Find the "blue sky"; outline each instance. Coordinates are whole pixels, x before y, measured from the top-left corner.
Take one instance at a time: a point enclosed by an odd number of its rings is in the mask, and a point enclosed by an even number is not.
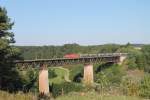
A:
[[[124,44],[128,42],[135,43],[150,43],[150,0],[0,0],[0,5],[7,8],[8,14],[15,23],[13,30],[14,34],[15,32],[16,45],[60,45],[68,43],[77,43],[83,45],[96,45],[100,44],[113,43]]]

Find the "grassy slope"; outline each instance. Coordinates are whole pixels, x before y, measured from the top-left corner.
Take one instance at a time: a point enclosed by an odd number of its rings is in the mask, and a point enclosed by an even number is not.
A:
[[[147,99],[143,99],[138,97],[122,96],[110,96],[112,95],[107,96],[101,95],[97,93],[93,92],[85,93],[86,94],[81,93],[77,93],[73,92],[75,93],[70,93],[67,95],[61,96],[55,99],[51,99],[54,100],[145,100]],[[10,94],[6,92],[0,91],[0,100],[37,100],[37,96],[30,93],[26,94],[20,93],[14,94]]]
[[[50,69],[54,69],[56,74],[57,74],[57,77],[50,79],[49,78],[49,83],[52,84],[53,83],[58,84],[66,81],[70,81],[69,78],[69,70],[61,67],[53,67]]]
[[[32,94],[33,93],[26,93],[28,94],[21,93],[13,94],[7,93],[9,92],[0,91],[0,100],[37,100],[37,96]]]
[[[110,96],[112,95],[106,96],[102,95],[92,92],[90,92],[85,94],[81,93],[71,93],[67,95],[61,96],[55,99],[58,100],[144,100],[144,99],[137,97],[123,96]]]

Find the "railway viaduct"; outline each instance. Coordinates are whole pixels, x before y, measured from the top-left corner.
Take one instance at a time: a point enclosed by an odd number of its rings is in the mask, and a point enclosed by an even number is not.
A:
[[[84,66],[84,70],[83,83],[86,85],[91,85],[93,82],[93,64],[98,63],[114,63],[121,64],[127,56],[127,53],[103,53],[101,54],[82,54],[81,57],[77,58],[61,58],[49,59],[45,59],[29,60],[16,60],[15,62],[17,66],[23,66],[20,68],[25,68],[30,67],[39,68],[39,92],[42,93],[47,94],[49,93],[49,89],[48,72],[48,67],[54,66],[52,67],[54,67],[66,65],[77,64],[83,64]]]

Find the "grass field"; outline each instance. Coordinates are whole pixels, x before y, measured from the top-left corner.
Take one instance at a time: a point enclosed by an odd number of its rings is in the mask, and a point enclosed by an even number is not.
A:
[[[52,68],[55,72],[57,76],[57,77],[50,79],[49,78],[49,83],[52,84],[53,83],[58,84],[66,81],[70,81],[69,78],[69,70],[61,67],[51,67],[51,70]]]
[[[7,92],[1,91],[0,92],[0,100],[37,100],[37,96],[31,93],[29,93],[25,94],[20,92],[20,93],[15,94],[11,94]]]
[[[97,93],[93,92],[83,93],[72,92],[74,93],[69,93],[68,95],[60,96],[54,99],[54,98],[49,99],[52,100],[149,100],[147,99],[143,99],[139,97],[122,96],[115,96],[111,95],[107,96],[101,95]],[[23,93],[11,94],[6,92],[0,91],[0,100],[37,100],[37,95],[31,94],[32,93],[24,94]]]
[[[143,99],[139,97],[124,96],[118,96],[108,95],[110,96],[101,95],[97,93],[93,92],[88,92],[90,93],[71,93],[67,95],[61,96],[55,99],[58,100],[145,100],[147,99]]]

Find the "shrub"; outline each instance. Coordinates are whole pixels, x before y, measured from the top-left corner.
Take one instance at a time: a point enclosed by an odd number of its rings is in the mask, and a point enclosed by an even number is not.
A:
[[[120,83],[122,79],[122,77],[124,74],[122,67],[118,65],[114,65],[111,67],[110,68],[107,73],[108,80],[112,83],[110,84],[120,84]]]
[[[128,64],[128,69],[136,69],[137,68],[136,59],[135,57],[131,58],[129,56],[127,60],[126,61],[127,66]]]
[[[120,83],[123,75],[124,75],[122,67],[118,65],[112,65],[108,67],[106,65],[106,69],[104,68],[102,69],[104,70],[102,70],[96,74],[95,82],[96,80],[96,82],[101,84],[105,86],[107,86],[111,84],[114,84],[112,85],[116,84],[115,85],[118,84]]]
[[[19,73],[21,73],[20,76],[22,76],[22,80],[23,84],[22,83],[23,87],[23,91],[26,92],[30,92],[28,91],[33,92],[38,92],[38,81],[37,83],[38,79],[38,70],[36,69],[28,69],[26,70]]]
[[[48,75],[49,79],[57,77],[57,74],[55,73],[55,69],[49,69],[48,71]]]
[[[150,74],[146,74],[148,75],[145,75],[144,79],[141,81],[140,88],[140,96],[145,97],[150,99]]]
[[[80,84],[68,82],[63,82],[65,83],[57,84],[52,84],[52,86],[50,86],[51,90],[53,96],[56,97],[60,95],[63,95],[73,91],[77,92],[82,90],[83,88],[84,87]]]
[[[139,94],[139,83],[137,81],[133,81],[133,80],[129,78],[126,78],[123,80],[122,81],[121,87],[123,91],[123,94],[130,96],[138,96]]]
[[[108,86],[109,82],[108,78],[106,77],[105,73],[101,72],[101,73],[96,74],[96,82],[100,84],[100,87],[104,87]]]
[[[69,76],[72,81],[75,82],[81,82],[83,77],[83,70],[84,66],[82,65],[78,65],[74,66],[71,66],[70,72],[70,76]]]

